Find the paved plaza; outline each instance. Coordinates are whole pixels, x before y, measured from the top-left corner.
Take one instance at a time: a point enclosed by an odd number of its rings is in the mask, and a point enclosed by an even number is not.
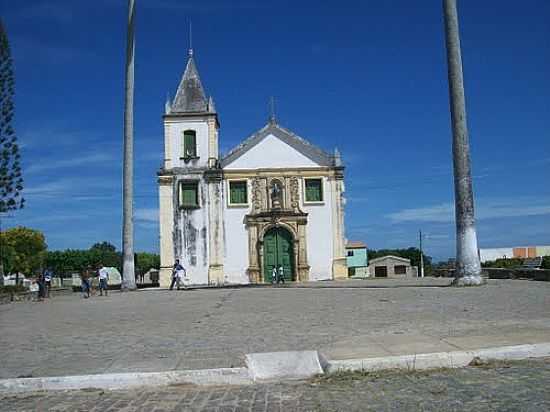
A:
[[[550,283],[514,280],[491,281],[487,286],[474,288],[428,287],[374,288],[246,288],[179,291],[141,291],[133,293],[112,292],[108,297],[80,298],[78,294],[58,296],[45,302],[23,302],[0,306],[0,344],[3,349],[0,367],[0,378],[78,375],[115,372],[156,371],[244,366],[244,354],[256,352],[317,349],[330,359],[344,359],[458,350],[528,343],[550,342]]]
[[[547,384],[550,380],[550,359],[542,359],[489,366],[421,373],[401,372],[387,372],[365,375],[353,374],[324,378],[306,382],[230,387],[208,387],[176,386],[123,391],[108,391],[94,390],[27,394],[0,397],[0,410],[14,412],[34,411],[99,412],[115,411],[124,412],[170,412],[175,411],[232,412],[300,412],[402,411],[523,411],[542,412],[550,410],[550,392]]]

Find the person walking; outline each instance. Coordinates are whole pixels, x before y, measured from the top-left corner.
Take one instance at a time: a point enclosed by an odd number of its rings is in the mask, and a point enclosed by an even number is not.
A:
[[[172,281],[170,286],[170,290],[173,290],[174,285],[176,284],[177,288],[177,290],[180,290],[180,283],[182,282],[183,278],[186,274],[185,268],[181,265],[179,259],[176,259],[175,263],[173,267],[172,277]]]
[[[278,272],[276,266],[273,266],[272,269],[272,274],[271,283],[274,284],[277,282],[278,284]]]
[[[42,301],[44,299],[45,295],[45,288],[44,273],[42,272],[41,274],[40,272],[37,278],[38,290],[38,301]]]
[[[90,276],[89,271],[90,270],[86,269],[81,273],[81,286],[82,294],[83,298],[89,298],[90,296]]]
[[[44,277],[43,275],[44,281],[44,297],[46,298],[50,298],[50,293],[52,278],[52,272],[48,269],[47,268],[44,272]]]
[[[279,282],[285,283],[284,274],[284,269],[282,265],[279,265],[278,272],[277,284],[279,284]]]
[[[105,296],[109,295],[108,294],[108,285],[109,273],[106,267],[104,267],[102,263],[100,263],[100,267],[98,271],[99,281],[99,286],[100,296],[103,296],[103,292],[105,292]]]

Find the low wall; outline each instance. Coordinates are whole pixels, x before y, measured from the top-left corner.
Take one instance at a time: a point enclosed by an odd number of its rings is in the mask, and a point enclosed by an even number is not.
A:
[[[550,281],[550,270],[540,269],[531,269],[515,268],[511,269],[507,268],[483,268],[483,271],[487,272],[490,279],[528,279],[540,281]]]
[[[483,274],[490,279],[527,279],[539,281],[550,281],[550,270],[542,269],[509,268],[482,268]],[[444,269],[434,271],[433,275],[437,277],[454,277],[454,270]]]

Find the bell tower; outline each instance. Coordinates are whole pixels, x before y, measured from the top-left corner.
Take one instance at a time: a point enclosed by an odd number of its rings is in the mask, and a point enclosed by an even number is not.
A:
[[[161,265],[160,281],[162,286],[169,284],[172,266],[177,258],[183,264],[192,278],[191,282],[195,284],[218,284],[223,282],[222,176],[219,166],[219,155],[218,142],[219,122],[213,98],[207,98],[196,65],[193,50],[190,48],[185,70],[173,99],[167,98],[163,119],[164,127],[164,158],[163,165],[159,173],[160,235]]]

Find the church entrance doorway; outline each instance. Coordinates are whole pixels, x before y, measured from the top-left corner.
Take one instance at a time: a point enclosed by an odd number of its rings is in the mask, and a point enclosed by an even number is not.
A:
[[[287,230],[280,227],[274,227],[267,232],[264,237],[264,265],[263,269],[264,281],[270,283],[272,280],[272,275],[273,267],[279,268],[280,264],[283,268],[284,277],[285,281],[292,281],[294,277],[294,254],[293,235]]]

